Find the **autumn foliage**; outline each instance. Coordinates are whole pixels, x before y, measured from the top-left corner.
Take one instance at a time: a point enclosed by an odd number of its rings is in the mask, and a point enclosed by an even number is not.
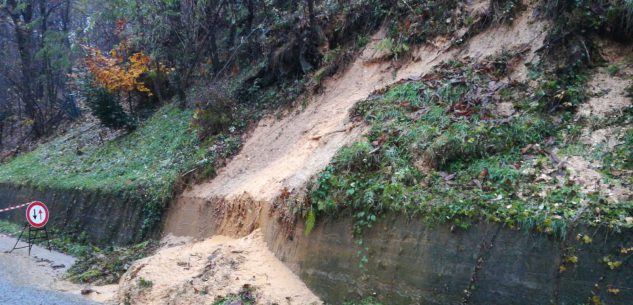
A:
[[[136,52],[126,57],[128,52],[126,43],[122,42],[117,47],[110,51],[109,56],[104,55],[99,49],[92,47],[85,47],[89,54],[85,60],[86,64],[96,83],[109,91],[113,93],[119,93],[140,92],[151,96],[152,92],[140,78],[150,71],[151,58],[142,52]]]
[[[88,54],[85,59],[86,66],[91,75],[91,80],[85,90],[86,100],[94,115],[100,119],[101,123],[108,127],[117,129],[124,128],[130,130],[136,127],[138,119],[135,109],[148,97],[153,96],[154,92],[146,85],[146,81],[150,80],[158,74],[167,72],[163,65],[154,62],[143,52],[130,52],[125,39],[107,54],[94,47],[84,47]],[[124,98],[128,102],[126,107],[121,103]],[[155,81],[153,90],[158,90]]]

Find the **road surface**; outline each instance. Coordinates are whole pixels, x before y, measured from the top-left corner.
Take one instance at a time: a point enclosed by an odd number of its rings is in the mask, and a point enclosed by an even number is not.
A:
[[[29,258],[27,249],[17,250],[12,254],[4,253],[12,248],[15,242],[13,238],[0,234],[0,305],[93,305],[98,304],[87,300],[76,293],[66,293],[57,291],[52,288],[59,285],[58,280],[63,274],[74,262],[74,258],[57,252],[51,252],[39,247],[34,247]]]

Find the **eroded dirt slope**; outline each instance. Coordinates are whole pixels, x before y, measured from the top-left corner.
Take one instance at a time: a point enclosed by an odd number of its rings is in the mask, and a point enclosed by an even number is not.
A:
[[[215,197],[230,198],[246,193],[257,200],[271,200],[285,188],[291,190],[304,184],[311,177],[325,167],[339,148],[356,140],[362,133],[364,127],[349,121],[349,112],[357,102],[366,98],[373,92],[403,79],[419,77],[432,69],[437,63],[455,56],[483,57],[507,49],[524,46],[533,51],[541,46],[546,26],[543,22],[532,20],[530,10],[525,10],[512,26],[495,27],[472,38],[465,48],[449,48],[450,41],[446,39],[438,39],[433,43],[424,46],[415,51],[412,59],[397,69],[389,62],[376,62],[376,45],[383,37],[384,33],[378,33],[360,57],[344,73],[326,81],[323,94],[313,97],[305,110],[298,110],[280,120],[270,118],[262,120],[251,136],[246,142],[242,150],[212,181],[197,186],[185,193],[182,197],[205,198]],[[519,71],[519,77],[524,76],[525,72]],[[534,56],[530,52],[529,61]]]
[[[349,112],[357,102],[370,96],[374,91],[383,89],[400,80],[421,77],[433,69],[438,64],[449,59],[464,57],[481,58],[507,50],[522,50],[524,62],[516,65],[510,77],[524,81],[528,73],[523,63],[537,61],[536,51],[542,46],[549,23],[534,18],[531,8],[520,13],[512,24],[496,25],[470,39],[465,45],[454,46],[449,38],[441,37],[414,50],[408,60],[396,64],[382,60],[376,46],[385,34],[378,32],[364,51],[347,70],[325,82],[323,94],[314,97],[305,110],[298,109],[280,120],[269,118],[262,120],[237,156],[213,180],[193,187],[182,194],[170,208],[166,219],[165,232],[185,236],[208,237],[217,232],[207,226],[209,214],[204,212],[210,209],[229,209],[230,202],[239,202],[245,197],[254,202],[268,202],[286,189],[290,191],[305,184],[309,179],[325,167],[340,148],[358,139],[366,127],[349,119]],[[227,228],[221,233],[233,235],[243,235],[260,226],[256,218],[246,225],[242,213],[231,213],[242,217],[233,222],[241,228]],[[213,202],[223,202],[222,207]]]

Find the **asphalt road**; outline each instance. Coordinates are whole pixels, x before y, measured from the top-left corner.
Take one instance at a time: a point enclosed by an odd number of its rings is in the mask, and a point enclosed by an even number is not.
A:
[[[86,300],[80,295],[55,291],[52,288],[56,281],[75,260],[71,257],[60,253],[50,252],[38,247],[34,247],[31,257],[27,256],[29,250],[23,249],[10,254],[4,252],[14,247],[15,239],[0,234],[0,305],[91,305],[98,304]],[[57,269],[51,268],[55,265]]]

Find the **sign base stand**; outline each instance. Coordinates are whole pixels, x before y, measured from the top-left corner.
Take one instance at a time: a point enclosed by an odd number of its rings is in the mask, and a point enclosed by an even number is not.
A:
[[[33,246],[36,242],[42,241],[46,241],[48,250],[52,252],[48,230],[44,227],[40,228],[34,228],[27,223],[26,223],[15,244],[12,250],[8,251],[11,253],[15,250],[29,248],[29,257]],[[24,234],[28,229],[28,239],[26,239],[27,245],[25,246],[17,247]],[[41,234],[43,231],[43,235]]]

